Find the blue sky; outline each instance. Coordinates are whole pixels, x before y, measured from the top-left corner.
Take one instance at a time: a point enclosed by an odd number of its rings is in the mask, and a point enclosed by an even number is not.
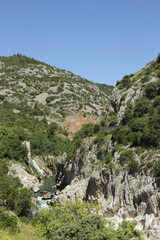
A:
[[[91,81],[113,85],[115,85],[117,80],[121,80],[124,75],[133,73],[139,70],[158,55],[160,51],[160,19],[159,15],[160,9],[160,0],[108,0],[13,0],[1,1],[0,8],[0,56],[7,56],[19,53],[36,59],[57,67],[71,71]]]

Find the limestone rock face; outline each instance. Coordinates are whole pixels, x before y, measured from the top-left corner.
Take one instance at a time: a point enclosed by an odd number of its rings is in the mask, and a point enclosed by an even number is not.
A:
[[[23,166],[19,163],[18,162],[16,163],[11,162],[10,167],[9,165],[9,170],[8,175],[10,175],[15,178],[16,177],[17,177],[21,180],[20,181],[24,188],[25,187],[34,191],[34,192],[38,192],[39,190],[39,181],[36,177],[32,175],[27,172],[24,166]]]
[[[102,203],[103,209],[103,214],[105,214],[106,218],[116,223],[122,222],[122,219],[135,220],[138,222],[137,228],[141,230],[146,231],[145,239],[149,239],[152,240],[156,239],[160,239],[160,234],[158,230],[160,226],[159,224],[160,216],[160,193],[159,189],[156,184],[154,178],[144,173],[138,174],[135,176],[129,174],[128,171],[121,171],[117,173],[111,169],[106,171],[105,169],[101,169],[101,170],[93,172],[90,177],[84,179],[75,177],[71,182],[70,185],[68,185],[56,196],[51,201],[51,206],[56,202],[61,202],[65,200],[75,201],[76,198],[78,198],[83,201],[83,200],[92,201],[98,201]]]
[[[61,160],[57,162],[57,173],[56,177],[57,187],[59,187],[61,189],[65,188],[68,184],[69,185],[75,176],[76,174],[75,172],[74,165],[70,162],[65,163],[66,155],[64,154]],[[65,164],[65,168],[64,166]]]
[[[36,156],[35,155],[34,160],[40,169],[43,171],[44,175],[52,175],[52,171],[48,168],[46,167],[46,163],[45,162],[42,158],[41,156]]]
[[[115,141],[111,132],[101,142],[93,138],[91,142],[89,142],[91,138],[84,140],[84,144],[77,150],[75,158],[70,161],[65,154],[57,165],[57,186],[62,191],[52,200],[51,204],[69,199],[71,201],[75,201],[76,198],[89,201],[98,201],[102,203],[103,207],[103,214],[117,226],[124,219],[133,220],[137,220],[137,229],[144,231],[144,239],[153,240],[160,239],[160,191],[157,185],[157,180],[154,176],[154,169],[149,167],[153,163],[158,163],[160,155],[159,148],[154,149],[140,148],[130,143],[126,146]],[[123,116],[127,108],[133,110],[137,103],[137,100],[141,101],[146,94],[147,85],[153,82],[159,81],[158,73],[155,67],[156,59],[139,72],[129,75],[116,85],[113,91],[106,119],[106,128],[100,130],[104,130],[109,131],[115,129],[122,123]],[[120,163],[121,154],[128,150],[133,153],[133,159],[129,159],[123,164]],[[139,170],[131,171],[128,163],[134,160],[139,168]],[[153,66],[152,70],[149,66]]]
[[[93,146],[93,148],[91,152],[89,149],[90,143],[86,142],[85,146],[84,144],[83,152],[79,153],[77,153],[77,157],[73,162],[71,161],[66,161],[67,157],[67,156],[65,153],[63,156],[57,163],[57,175],[56,177],[57,187],[62,190],[63,189],[72,182],[75,178],[79,179],[82,178],[86,178],[91,174],[92,170],[91,164],[90,161],[92,159],[96,159],[96,146]]]
[[[74,202],[76,198],[82,201],[85,199],[87,184],[88,186],[88,180],[86,179],[82,179],[78,181],[74,180],[73,180],[70,185],[66,186],[62,191],[57,194],[59,195],[54,196],[54,197],[50,202],[51,205],[53,205],[57,202],[62,202],[67,200],[71,200],[69,201]]]
[[[113,111],[117,113],[117,118],[116,122],[117,126],[121,123],[122,119],[123,116],[127,107],[127,103],[131,103],[133,106],[136,101],[136,100],[142,98],[144,95],[145,97],[145,86],[150,83],[155,82],[157,82],[159,78],[157,77],[155,72],[152,72],[148,75],[147,71],[151,71],[148,69],[155,64],[157,60],[158,59],[155,59],[148,64],[141,70],[135,73],[130,75],[129,78],[130,85],[128,87],[124,85],[123,87],[119,87],[119,84],[115,87],[112,93],[111,99],[110,100],[110,104],[108,114]],[[144,77],[146,77],[146,74],[148,77],[147,82],[144,82]]]
[[[142,89],[141,88],[140,84],[138,89],[136,89],[133,87],[132,87],[125,91],[126,96],[124,101],[121,101],[121,98],[124,92],[124,89],[120,90],[116,87],[114,88],[111,99],[111,104],[109,110],[110,111],[114,111],[118,113],[117,116],[117,125],[119,125],[122,119],[122,117],[124,113],[127,106],[127,102],[130,101],[132,103],[134,103],[136,100],[144,95],[144,90]]]

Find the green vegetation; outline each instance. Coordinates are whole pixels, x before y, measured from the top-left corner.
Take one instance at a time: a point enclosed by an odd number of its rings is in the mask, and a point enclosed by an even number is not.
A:
[[[92,149],[96,149],[95,154],[95,159],[90,159],[92,170],[100,167],[105,169],[110,168],[114,168],[117,172],[121,169],[128,169],[129,174],[135,175],[142,170],[152,172],[160,186],[160,160],[151,161],[146,158],[153,159],[153,155],[160,144],[160,54],[155,62],[151,63],[146,67],[136,74],[126,75],[122,80],[117,82],[117,87],[121,95],[119,104],[114,106],[115,111],[110,112],[106,117],[106,111],[108,109],[108,98],[113,90],[113,86],[107,86],[103,84],[94,84],[67,71],[55,68],[37,61],[18,54],[9,58],[1,57],[0,60],[6,65],[0,69],[1,76],[0,91],[0,187],[0,227],[8,229],[7,221],[13,221],[13,226],[17,226],[17,220],[12,219],[8,213],[1,207],[5,204],[6,208],[12,211],[18,216],[29,216],[32,206],[31,200],[32,194],[27,189],[23,189],[19,181],[8,176],[7,173],[7,166],[8,160],[14,160],[26,164],[27,151],[23,141],[27,140],[31,143],[32,155],[39,155],[43,156],[50,155],[58,156],[63,154],[66,150],[68,162],[80,158],[79,168],[83,167],[83,160],[85,160],[85,154]],[[48,210],[43,210],[34,220],[36,227],[41,235],[37,239],[43,238],[56,240],[73,239],[92,239],[96,240],[105,239],[112,239],[117,240],[142,239],[139,231],[134,230],[135,224],[124,221],[117,230],[101,216],[97,215],[98,207],[91,203],[81,203],[77,201],[74,205],[68,202],[62,204],[58,204]],[[67,140],[68,133],[56,124],[55,122],[59,123],[63,125],[66,116],[74,113],[82,115],[86,117],[91,114],[97,117],[99,112],[103,118],[100,125],[87,124],[83,126],[81,130],[76,133],[72,141]],[[120,126],[116,127],[118,110],[120,105],[125,105],[128,98],[128,91],[131,86],[134,91],[131,97],[135,97],[136,91],[140,89],[140,97],[135,100],[134,104],[129,100]],[[114,147],[111,152],[108,144],[111,138]],[[31,166],[33,172],[37,176],[39,176],[35,168]],[[136,153],[140,159],[135,157]],[[114,162],[117,157],[118,161]],[[49,124],[52,121],[56,121]]]
[[[5,66],[8,67],[14,66],[17,67],[24,67],[26,63],[27,65],[29,64],[42,63],[32,58],[27,57],[20,54],[17,54],[15,55],[8,57],[0,57],[0,61],[4,62]]]
[[[0,90],[7,89],[9,90],[4,95],[0,93],[0,101],[4,101],[8,102],[10,110],[10,115],[12,115],[13,122],[19,119],[20,114],[20,122],[23,114],[23,119],[25,114],[27,120],[34,122],[34,116],[53,116],[53,114],[57,117],[64,117],[75,112],[82,112],[84,113],[97,115],[97,109],[95,104],[102,113],[105,109],[104,108],[108,103],[108,99],[112,92],[114,86],[108,86],[104,84],[99,84],[93,83],[70,72],[53,67],[28,57],[18,54],[10,57],[0,57],[0,61],[5,65],[0,70],[2,74],[0,84]],[[43,103],[38,102],[37,96],[44,93],[47,93],[46,98]],[[15,109],[20,110],[18,114],[12,111]],[[27,107],[27,111],[23,109]],[[92,110],[84,110],[87,108]],[[96,102],[92,99],[96,99]]]
[[[3,206],[4,202],[7,208],[13,211],[19,216],[28,216],[28,213],[29,215],[31,211],[31,207],[33,207],[33,205],[31,201],[32,193],[32,192],[25,188],[22,188],[22,186],[18,178],[11,178],[13,177],[7,175],[8,171],[7,165],[8,165],[7,159],[3,159],[0,159],[0,206]]]
[[[137,99],[134,105],[128,104],[122,120],[122,125],[117,128],[117,129],[113,131],[113,140],[114,140],[125,145],[129,144],[133,144],[135,146],[152,147],[156,147],[159,145],[160,141],[160,113],[159,109],[160,109],[159,87],[160,81],[153,83],[149,83],[146,87],[146,96],[142,97],[141,99]],[[149,100],[152,99],[152,102]]]
[[[32,240],[46,240],[46,238],[38,236],[38,232],[37,234],[35,227],[30,223],[22,221],[22,220],[21,218],[18,219],[18,223],[20,227],[20,232],[17,232],[9,231],[8,227],[6,230],[2,229],[0,231],[0,239],[3,240],[29,240],[27,239]]]
[[[132,161],[134,158],[133,151],[131,150],[126,150],[122,152],[120,156],[120,162],[123,166],[125,162]]]
[[[103,114],[108,103],[108,98],[113,90],[113,86],[108,86],[104,84],[96,84],[64,70],[59,69],[25,56],[18,54],[10,57],[0,57],[0,61],[2,62],[2,67],[0,70],[1,75],[0,88],[0,125],[7,127],[22,127],[25,131],[26,135],[24,140],[31,141],[32,155],[58,155],[63,153],[69,142],[70,141],[65,140],[66,132],[59,127],[54,132],[52,136],[49,133],[49,129],[52,124],[48,124],[49,119],[55,120],[55,122],[64,124],[64,119],[67,115],[71,115],[75,112],[86,115],[92,114],[97,117],[97,107]],[[5,156],[7,157],[16,159],[19,157],[13,156],[13,152],[10,156]],[[41,94],[44,95],[44,100],[41,104]]]
[[[86,202],[82,203],[78,200],[74,203],[69,202],[65,202],[62,204],[57,204],[52,208],[48,210],[42,210],[35,221],[38,231],[42,236],[46,236],[47,239],[62,240],[66,239],[71,240],[77,239],[86,240],[108,240],[112,239],[117,240],[122,240],[126,239],[127,240],[132,239],[143,240],[142,235],[140,231],[134,229],[136,224],[134,221],[133,223],[125,221],[121,224],[116,231],[111,224],[105,220],[105,218],[97,214],[99,206],[95,204]]]
[[[117,85],[119,89],[127,88],[125,89],[127,89],[131,87],[132,83],[131,79],[133,76],[133,74],[129,75],[124,76],[122,80],[121,81],[117,81],[116,87]]]
[[[0,126],[0,148],[1,158],[6,158],[14,160],[25,161],[25,160],[27,156],[27,150],[25,146],[25,145],[22,144],[22,142],[25,138],[25,133],[23,129],[18,127],[11,127],[9,128],[4,126]]]
[[[33,155],[38,155],[42,156],[51,155],[55,155],[57,156],[63,153],[67,147],[69,141],[66,139],[58,137],[55,130],[54,134],[51,134],[50,130],[48,129],[47,132],[37,132],[30,134],[28,134],[27,140],[29,140],[31,144],[32,154]],[[49,126],[47,127],[50,128]]]
[[[3,208],[0,208],[0,229],[8,229],[10,231],[15,232],[20,231],[20,229],[18,225],[17,217],[14,215],[9,215],[8,211],[7,213]]]
[[[97,125],[94,125],[90,123],[88,124],[83,125],[82,129],[78,131],[75,135],[73,140],[72,140],[68,146],[67,151],[66,149],[67,154],[67,158],[68,162],[69,160],[73,161],[75,159],[77,150],[81,147],[83,142],[85,138],[90,137],[91,137],[99,131],[100,126],[96,124]]]

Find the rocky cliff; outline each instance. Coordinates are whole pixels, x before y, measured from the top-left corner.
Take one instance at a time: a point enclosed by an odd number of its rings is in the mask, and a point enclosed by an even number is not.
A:
[[[124,77],[121,82],[118,82],[111,98],[111,102],[106,120],[106,126],[113,126],[112,130],[103,127],[98,133],[91,137],[87,137],[83,139],[83,143],[77,147],[76,153],[74,159],[69,159],[66,153],[57,163],[57,185],[62,191],[50,202],[53,204],[58,201],[69,200],[73,201],[78,198],[89,201],[100,201],[103,206],[103,213],[109,219],[117,224],[122,221],[123,218],[132,220],[135,219],[138,223],[137,228],[144,230],[144,239],[149,239],[151,240],[160,239],[160,226],[159,222],[160,218],[160,205],[159,170],[160,162],[159,135],[156,135],[160,128],[159,123],[159,113],[159,73],[160,64],[157,58],[137,73]],[[154,130],[156,138],[152,139]],[[73,146],[77,142],[73,142]]]

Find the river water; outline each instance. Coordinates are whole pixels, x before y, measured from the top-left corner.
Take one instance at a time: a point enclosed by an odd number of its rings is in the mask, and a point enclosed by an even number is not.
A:
[[[47,202],[48,201],[51,199],[47,200],[42,200],[42,196],[43,197],[45,193],[43,193],[44,191],[49,192],[51,192],[54,196],[56,191],[56,188],[53,187],[56,185],[55,179],[55,175],[52,175],[46,178],[42,179],[40,183],[43,184],[40,187],[40,191],[36,194],[38,203],[40,208],[40,209],[45,208],[47,208],[48,207]]]

